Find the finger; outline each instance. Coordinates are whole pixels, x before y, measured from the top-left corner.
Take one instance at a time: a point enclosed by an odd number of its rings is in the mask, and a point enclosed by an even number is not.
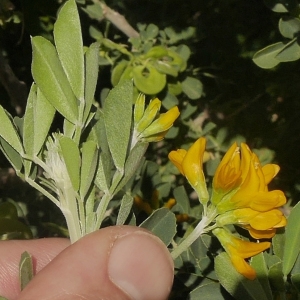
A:
[[[159,300],[167,299],[173,280],[173,262],[165,245],[155,236],[140,228],[127,226],[114,226],[97,231],[86,236],[67,248],[48,264],[28,285],[17,300],[53,299],[57,300],[96,299],[116,299]]]
[[[28,251],[33,257],[34,272],[37,273],[42,269],[55,257],[64,249],[70,245],[69,239],[55,238],[49,238],[45,239],[20,241],[22,240],[0,241],[0,295],[10,299],[15,299],[20,294],[19,271],[19,263],[21,255],[24,251]]]

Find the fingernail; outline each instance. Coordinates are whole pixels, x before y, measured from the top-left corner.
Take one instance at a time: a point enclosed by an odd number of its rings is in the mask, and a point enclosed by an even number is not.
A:
[[[169,253],[166,247],[157,237],[145,232],[134,232],[118,238],[113,245],[109,258],[108,267],[108,274],[112,282],[117,286],[132,299],[137,300],[155,299],[160,300],[167,299],[173,282],[173,262]]]

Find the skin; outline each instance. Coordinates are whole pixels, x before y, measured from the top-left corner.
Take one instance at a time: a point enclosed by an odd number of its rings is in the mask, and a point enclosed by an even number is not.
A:
[[[173,283],[174,267],[169,252],[163,243],[156,237],[147,231],[140,228],[128,226],[114,226],[99,230],[84,237],[75,243],[71,245],[67,239],[51,238],[27,241],[0,241],[0,295],[12,300],[53,300],[99,299],[120,300],[126,299],[149,300],[162,300],[167,299]],[[18,267],[20,256],[23,251],[27,251],[33,256],[35,276],[21,293],[20,293],[18,274]]]

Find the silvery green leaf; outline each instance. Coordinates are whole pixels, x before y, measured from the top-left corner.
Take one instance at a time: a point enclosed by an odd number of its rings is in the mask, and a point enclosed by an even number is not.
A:
[[[19,265],[19,277],[21,286],[21,290],[23,290],[27,284],[31,281],[34,275],[33,270],[33,263],[31,255],[26,251],[21,254],[21,259]]]
[[[20,173],[21,170],[23,165],[23,160],[19,153],[8,143],[1,137],[0,138],[0,148],[3,153],[8,160],[16,171],[18,173]]]
[[[69,119],[64,119],[63,126],[63,131],[64,135],[70,138],[72,138],[74,135],[76,129],[76,125],[75,125],[69,121],[67,120]]]
[[[28,98],[26,109],[24,117],[23,135],[24,145],[26,153],[33,155],[37,155],[40,151],[46,139],[51,125],[55,114],[55,109],[48,101],[42,93],[40,89],[37,88],[35,84],[33,84]]]
[[[160,208],[152,213],[143,223],[141,223],[139,227],[147,229],[154,233],[157,236],[164,242],[167,247],[170,244],[176,233],[176,218],[174,214],[169,209],[165,208]]]
[[[131,80],[123,81],[110,91],[105,101],[104,106],[104,121],[106,130],[106,134],[109,147],[114,163],[117,169],[123,170],[127,154],[131,131],[132,112],[133,92],[133,85]]]
[[[208,280],[201,280],[201,284],[196,288],[190,292],[189,297],[190,300],[200,300],[198,299],[205,300],[212,300],[210,299],[217,300],[224,300],[224,296],[221,290],[221,287],[219,283],[211,280],[208,283]]]
[[[37,88],[35,84],[33,83],[31,87],[27,101],[26,110],[25,109],[23,128],[23,143],[26,153],[32,155],[34,151],[33,149],[34,147],[34,105],[36,102],[37,92]]]
[[[130,213],[133,203],[133,198],[131,195],[125,194],[124,195],[122,199],[116,223],[116,225],[123,225],[128,217]]]
[[[128,181],[135,173],[142,161],[142,159],[148,146],[148,143],[137,143],[133,149],[130,152],[125,164],[124,171],[124,175],[117,188],[115,192],[119,191]]]
[[[58,17],[54,25],[54,39],[59,59],[74,93],[78,99],[83,100],[84,96],[84,61],[83,46],[81,28],[76,2],[73,0],[68,0],[63,6],[59,12]]]
[[[93,178],[94,180],[97,164],[98,154],[97,147],[96,143],[91,140],[84,143],[83,144],[81,151],[81,159],[80,190],[80,194],[82,198],[84,198],[93,183]]]
[[[67,137],[64,136],[59,139],[59,143],[61,148],[61,152],[65,162],[70,179],[73,187],[75,191],[79,191],[80,181],[80,164],[81,166],[80,153],[77,144],[71,139]]]
[[[96,174],[95,183],[100,190],[104,191],[108,191],[110,186],[111,176],[112,178],[111,171],[112,163],[110,155],[104,152],[101,152],[99,156],[97,173]]]
[[[87,119],[91,109],[94,98],[95,91],[97,82],[99,66],[98,59],[99,61],[99,44],[97,43],[93,43],[87,50],[85,54],[85,104],[84,115],[83,120],[85,121]]]
[[[32,37],[33,58],[32,63],[32,73],[34,80],[46,98],[56,109],[60,113],[71,122],[75,124],[78,118],[78,107],[77,100],[73,92],[67,77],[63,69],[54,46],[46,39],[40,36]]]
[[[271,300],[273,299],[272,294],[272,292],[268,278],[268,270],[264,255],[262,254],[264,253],[259,253],[259,254],[251,258],[251,265],[255,270],[257,275],[257,279],[260,283],[268,299]]]
[[[10,145],[19,153],[21,154],[24,152],[20,137],[17,131],[15,124],[14,124],[10,114],[1,106],[0,107],[0,118],[1,122],[0,131],[0,136]]]

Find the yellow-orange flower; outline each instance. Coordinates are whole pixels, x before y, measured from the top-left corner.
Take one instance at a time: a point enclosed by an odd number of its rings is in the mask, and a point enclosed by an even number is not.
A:
[[[234,209],[243,208],[251,208],[254,210],[262,212],[271,210],[271,209],[280,207],[286,203],[286,199],[282,191],[279,190],[269,191],[267,185],[270,181],[277,173],[279,169],[278,165],[269,164],[263,167],[262,168],[257,157],[254,153],[249,152],[249,148],[244,144],[241,145],[242,150],[241,167],[241,184],[235,193],[230,197],[224,197],[217,205],[217,209],[220,214]]]
[[[241,184],[241,161],[240,157],[239,148],[235,142],[226,153],[219,165],[215,173],[213,181],[213,186],[214,190],[218,193],[226,193],[237,187]]]
[[[202,204],[206,204],[209,199],[208,191],[207,190],[205,178],[203,170],[203,158],[205,150],[206,142],[205,138],[201,137],[190,147],[188,151],[184,150],[185,149],[180,149],[176,151],[171,151],[168,156],[171,161],[178,169],[187,179],[192,187],[194,188],[198,195],[199,199]]]
[[[250,280],[254,280],[256,277],[256,271],[244,260],[256,255],[270,247],[271,243],[269,242],[254,243],[252,242],[246,241],[234,236],[224,228],[217,228],[213,230],[214,235],[218,238],[223,247],[226,251],[230,258],[232,263],[238,272]]]
[[[282,227],[286,225],[286,219],[282,212],[278,209],[272,209],[266,212],[262,212],[256,211],[250,208],[243,208],[241,209],[237,209],[223,213],[217,217],[216,222],[218,226],[223,226],[231,224],[235,224],[243,227],[248,230],[252,237],[257,238],[266,238],[266,234],[269,239],[276,234],[276,228]],[[263,233],[262,237],[257,237],[260,231]]]
[[[162,140],[168,131],[180,114],[177,106],[173,107],[165,113],[159,115],[159,111],[161,106],[161,102],[158,98],[153,99],[145,110],[145,95],[140,94],[137,99],[135,104],[134,113],[134,131],[132,139],[132,143],[131,148],[135,147],[134,146],[139,140],[143,142],[153,142]]]
[[[270,242],[255,243],[243,240],[233,235],[227,228],[228,225],[236,225],[246,229],[253,238],[258,239],[272,238],[276,234],[276,229],[286,225],[286,219],[279,207],[286,203],[286,198],[282,191],[278,190],[268,191],[268,184],[275,177],[279,170],[279,166],[272,164],[268,164],[262,167],[256,154],[252,152],[246,144],[242,143],[240,149],[235,142],[227,152],[221,161],[215,173],[213,180],[211,197],[208,206],[204,207],[203,217],[194,230],[197,233],[192,232],[188,238],[190,242],[194,241],[198,231],[207,232],[210,225],[214,235],[217,237],[228,254],[232,262],[236,269],[247,278],[252,280],[256,277],[255,270],[244,260],[265,250],[270,247]],[[200,138],[187,150],[180,149],[169,154],[170,159],[197,192],[201,203],[201,193],[204,189],[202,184],[205,182],[202,166],[205,146],[205,138]],[[173,256],[176,257],[180,251],[175,248]],[[209,198],[205,184],[206,197]]]

